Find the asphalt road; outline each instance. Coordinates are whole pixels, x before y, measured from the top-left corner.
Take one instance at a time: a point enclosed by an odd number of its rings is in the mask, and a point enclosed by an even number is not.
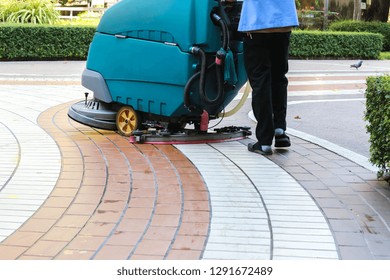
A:
[[[325,140],[369,158],[369,135],[366,130],[367,123],[364,121],[366,77],[380,75],[390,72],[390,61],[364,61],[362,66],[358,71],[349,66],[357,61],[348,60],[324,61],[296,61],[292,60],[290,66],[290,81],[302,75],[306,75],[313,78],[312,83],[320,89],[306,95],[294,94],[293,91],[289,99],[288,118],[288,126],[294,129]]]
[[[390,72],[390,61],[364,61],[359,71],[349,66],[357,61],[351,60],[290,60],[288,110],[287,120],[289,133],[320,144],[329,144],[330,149],[339,146],[341,151],[345,149],[365,158],[369,158],[370,151],[369,135],[366,130],[367,123],[364,119],[366,78],[370,76],[382,75]],[[229,124],[246,123],[246,117],[251,110],[250,105],[250,98],[247,103],[237,115],[223,122]],[[253,132],[256,123],[250,122]]]

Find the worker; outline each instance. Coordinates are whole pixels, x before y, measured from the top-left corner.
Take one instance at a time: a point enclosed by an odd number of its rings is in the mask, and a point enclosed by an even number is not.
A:
[[[244,60],[249,82],[252,88],[252,109],[257,122],[255,135],[257,139],[257,143],[251,143],[247,146],[249,151],[267,155],[273,154],[271,146],[275,138],[275,147],[289,147],[291,143],[289,138],[286,134],[287,92],[288,80],[286,76],[288,69],[288,57],[291,31],[293,27],[298,26],[298,22],[296,8],[294,0],[244,0],[238,30],[244,33]]]

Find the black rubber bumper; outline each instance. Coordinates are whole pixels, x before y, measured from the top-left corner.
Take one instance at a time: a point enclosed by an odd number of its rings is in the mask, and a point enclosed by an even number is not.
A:
[[[93,127],[109,130],[116,130],[116,116],[117,112],[113,110],[106,103],[91,100],[87,102],[83,101],[74,104],[69,108],[68,112],[68,116],[72,119],[80,123]]]

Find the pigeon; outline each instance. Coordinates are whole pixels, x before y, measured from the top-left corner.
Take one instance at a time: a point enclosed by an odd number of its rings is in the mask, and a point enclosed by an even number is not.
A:
[[[360,61],[354,64],[350,65],[351,69],[352,67],[356,68],[357,71],[359,67],[360,68],[362,65],[363,61],[361,59]]]

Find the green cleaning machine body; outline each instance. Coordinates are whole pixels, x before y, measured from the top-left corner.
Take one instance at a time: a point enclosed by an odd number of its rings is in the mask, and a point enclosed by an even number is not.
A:
[[[197,129],[201,129],[202,123],[220,117],[226,107],[236,96],[247,80],[244,66],[242,37],[237,30],[242,1],[204,0],[123,0],[107,10],[101,19],[90,47],[85,70],[82,75],[82,85],[93,92],[93,98],[89,100],[87,92],[84,100],[72,105],[67,114],[76,121],[95,127],[106,129],[117,129],[121,134],[130,135],[149,121],[167,123],[166,128],[177,129],[183,128],[186,124],[193,123]]]

